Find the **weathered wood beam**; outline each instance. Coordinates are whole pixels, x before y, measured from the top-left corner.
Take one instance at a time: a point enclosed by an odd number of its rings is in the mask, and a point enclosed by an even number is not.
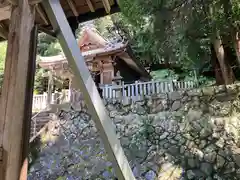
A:
[[[102,2],[106,12],[109,14],[111,10],[111,6],[109,2],[109,0],[102,0]]]
[[[96,13],[89,12],[82,14],[78,16],[78,21],[79,23],[87,21],[98,18],[103,17],[107,15],[109,15],[109,13],[106,13],[105,9],[101,8],[100,9],[96,9],[95,12]],[[117,13],[115,12],[120,12],[120,9],[118,5],[116,4],[114,4],[111,8],[110,14]],[[71,17],[69,18],[67,19],[69,19],[73,18]],[[75,16],[74,19],[76,22]]]
[[[4,79],[0,103],[0,148],[2,145],[3,151],[3,158],[0,162],[1,166],[0,171],[0,180],[24,180],[24,170],[27,166],[23,166],[25,159],[23,163],[24,153],[23,143],[24,141],[24,132],[26,113],[26,109],[30,107],[26,104],[28,96],[31,96],[32,92],[27,83],[29,79],[29,73],[30,63],[32,60],[29,55],[31,43],[30,44],[32,28],[33,30],[35,16],[33,8],[29,5],[27,0],[18,0],[18,6],[12,6],[12,11],[8,37],[8,43],[4,75]],[[22,170],[23,176],[19,176]]]
[[[11,14],[11,5],[10,7],[9,3],[3,2],[5,3],[0,3],[0,22],[2,20],[9,19]]]
[[[41,26],[39,26],[38,29],[40,32],[43,32],[55,38],[56,38],[56,33]]]
[[[86,0],[86,1],[91,12],[95,12],[95,9],[91,0]]]
[[[11,4],[7,1],[9,0],[0,0],[0,9],[4,7],[9,6]]]
[[[17,1],[19,0],[1,0],[0,2],[0,6],[2,4],[10,4],[14,6],[17,6],[19,2]],[[28,4],[30,5],[34,5],[39,3],[43,0],[28,0]]]
[[[36,66],[37,45],[38,32],[38,28],[36,24],[33,29],[32,29],[30,42],[29,61],[28,68],[27,81],[26,88],[28,92],[25,96],[25,104],[23,132],[23,148],[22,159],[23,165],[21,170],[20,179],[21,180],[27,180],[28,164],[29,146],[30,132],[31,128],[32,108],[33,95],[34,87],[34,81]]]
[[[45,25],[48,25],[49,23],[49,21],[44,11],[41,6],[41,4],[37,4],[36,6],[36,10],[40,17],[43,21]]]
[[[11,9],[12,5],[16,5],[18,4],[18,0],[0,0],[0,21],[3,20],[9,19],[11,15]],[[30,5],[37,4],[41,2],[43,0],[28,0]]]
[[[77,10],[76,7],[75,3],[71,0],[67,0],[67,2],[75,17],[76,16],[77,17],[79,15]]]

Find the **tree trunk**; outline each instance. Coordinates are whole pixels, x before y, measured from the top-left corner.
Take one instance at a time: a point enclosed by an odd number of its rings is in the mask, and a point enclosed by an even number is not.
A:
[[[219,63],[222,74],[223,80],[224,78],[224,84],[231,84],[233,83],[235,79],[234,74],[229,64],[227,58],[227,54],[226,56],[225,52],[220,35],[219,36],[218,34],[213,43],[215,52]]]
[[[236,54],[238,63],[240,66],[240,33],[239,32],[235,32],[234,34],[233,32],[233,39],[234,47]]]
[[[212,43],[211,48],[211,57],[212,65],[214,69],[215,77],[216,81],[216,85],[222,85],[224,84],[224,80],[222,74],[218,60],[214,49],[214,45]]]
[[[224,34],[228,34],[229,33],[231,37],[229,37],[233,42],[234,48],[236,55],[238,64],[240,65],[240,38],[239,31],[238,27],[234,26],[234,25],[236,22],[232,19],[233,13],[232,8],[232,4],[230,0],[222,0],[222,4],[224,9],[225,18],[230,21],[228,21],[228,26],[227,33],[225,30]]]
[[[224,49],[225,55],[224,57],[225,63],[228,71],[229,79],[230,77],[233,84],[235,80],[234,70],[236,63],[237,65],[235,53],[233,49],[232,48],[231,35],[229,34],[230,35],[226,34],[225,34],[221,36],[222,38],[222,45]]]

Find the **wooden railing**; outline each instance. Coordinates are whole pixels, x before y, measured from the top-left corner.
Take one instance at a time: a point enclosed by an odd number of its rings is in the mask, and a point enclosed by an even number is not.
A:
[[[150,81],[148,82],[136,82],[133,84],[124,84],[120,86],[118,85],[103,85],[99,87],[102,89],[102,97],[105,98],[130,97],[133,98],[140,96],[143,96],[150,95],[158,93],[163,93],[170,92],[183,89],[189,89],[197,87],[196,83],[193,81],[164,81],[166,82],[158,81]],[[72,91],[72,97],[70,97],[69,90],[65,90],[64,96],[62,100],[61,96],[64,94],[60,93],[53,93],[51,102],[54,104],[55,103],[61,103],[73,101],[73,103],[76,103],[80,99],[82,98],[80,92]],[[47,93],[40,95],[34,95],[33,100],[33,110],[35,111],[39,111],[45,109],[47,106]]]
[[[43,93],[45,94],[35,95],[33,97],[33,103],[32,107],[33,111],[39,111],[47,108],[47,95],[48,97],[47,93]],[[61,102],[59,103],[68,102],[70,101],[70,97],[69,90],[64,90],[64,93],[58,93],[60,92],[52,93],[51,98],[51,99],[50,103],[55,104]],[[61,97],[62,96],[64,97]]]
[[[33,98],[33,103],[32,108],[34,111],[37,110],[41,110],[46,108],[47,106],[47,94],[42,94],[40,95],[34,95]]]
[[[185,89],[189,89],[197,87],[197,84],[193,81],[168,81],[164,82],[160,81],[151,81],[147,82],[136,82],[133,84],[113,85],[105,85],[101,86],[103,98],[116,98],[120,96],[121,97],[129,97],[133,98],[139,96],[143,96],[150,95],[158,93],[163,93],[175,91]]]

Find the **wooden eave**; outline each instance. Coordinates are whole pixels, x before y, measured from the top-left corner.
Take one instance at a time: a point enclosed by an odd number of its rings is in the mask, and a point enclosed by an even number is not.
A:
[[[69,23],[72,29],[74,30],[78,27],[78,23],[84,22],[90,20],[97,18],[99,18],[110,14],[115,13],[120,11],[117,1],[113,0],[60,0],[62,6],[66,15],[68,18]],[[3,0],[3,1],[4,2],[0,1],[0,41],[7,40],[7,37],[9,25],[9,20],[11,12],[11,7],[7,0]],[[44,10],[41,4],[41,3],[36,6],[36,14],[35,23],[39,25],[41,31],[45,31],[47,33],[54,35],[54,30],[50,23],[45,11],[44,11]],[[4,28],[1,27],[3,26]]]
[[[144,67],[140,62],[139,64],[139,62],[134,55],[132,50],[130,46],[128,44],[125,50],[125,54],[124,52],[121,56],[118,56],[123,59],[130,67],[136,71],[141,74],[141,78],[143,81],[147,81],[151,80],[151,76]]]

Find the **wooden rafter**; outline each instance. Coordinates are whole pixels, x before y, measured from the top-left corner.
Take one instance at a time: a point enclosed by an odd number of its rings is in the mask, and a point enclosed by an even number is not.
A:
[[[11,7],[8,3],[4,2],[0,2],[0,21],[3,20],[8,19],[10,17],[11,11]]]
[[[45,25],[49,25],[49,21],[43,9],[40,4],[37,4],[36,7],[36,11],[39,15],[43,21]]]
[[[91,0],[86,0],[86,1],[91,12],[95,12],[95,9]]]
[[[5,3],[13,5],[18,5],[18,0],[0,0],[0,5]],[[29,0],[28,4],[30,5],[34,5],[39,3],[43,0]]]
[[[39,26],[38,29],[40,32],[43,32],[55,38],[57,37],[56,33],[54,31],[50,30],[47,29],[41,26]]]
[[[76,15],[76,18],[79,14],[76,7],[75,3],[71,0],[67,0],[67,2],[75,17]]]
[[[109,0],[102,0],[102,2],[106,12],[109,13],[110,13],[111,9],[111,4],[110,6]]]
[[[3,0],[0,0],[0,8],[4,6],[5,6],[6,2],[8,5],[7,1]]]

